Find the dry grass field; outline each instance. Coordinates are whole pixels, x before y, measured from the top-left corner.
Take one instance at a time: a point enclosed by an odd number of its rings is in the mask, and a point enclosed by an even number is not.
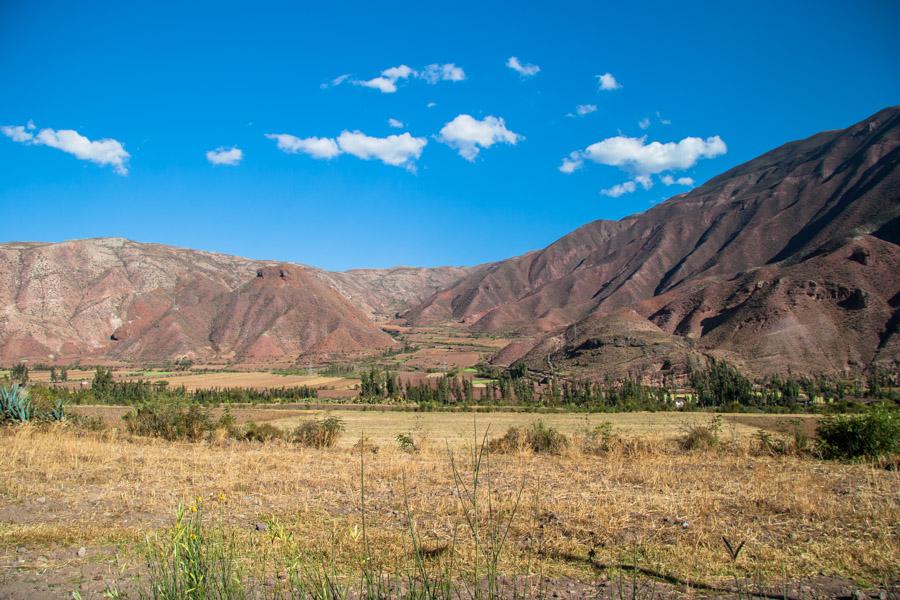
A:
[[[314,375],[282,375],[275,373],[262,371],[246,372],[225,372],[193,373],[188,371],[161,376],[156,376],[151,373],[128,377],[122,377],[129,379],[142,379],[152,381],[166,381],[171,386],[183,386],[190,391],[199,389],[220,388],[235,388],[239,387],[260,389],[299,386],[322,387],[348,387],[359,382],[339,377],[329,377]]]
[[[177,505],[201,503],[209,521],[233,533],[247,568],[283,549],[274,532],[289,533],[295,547],[310,557],[334,556],[337,572],[351,573],[361,565],[360,452],[352,447],[363,431],[380,450],[364,452],[367,532],[376,560],[390,568],[408,568],[411,557],[408,516],[412,516],[424,547],[437,556],[451,551],[464,571],[474,551],[463,535],[464,507],[456,490],[448,453],[464,463],[472,446],[472,414],[339,411],[348,428],[336,447],[320,450],[301,448],[284,443],[217,442],[185,443],[133,437],[120,432],[89,433],[64,427],[9,427],[0,434],[0,588],[10,597],[67,597],[76,588],[87,598],[108,588],[128,590],[145,570],[142,551],[146,537],[171,525]],[[702,585],[726,586],[734,575],[775,585],[841,577],[865,585],[894,581],[900,564],[900,479],[898,473],[861,464],[826,462],[806,457],[757,455],[752,449],[755,426],[726,418],[719,449],[688,452],[674,443],[684,419],[709,420],[708,415],[630,413],[613,415],[541,415],[542,419],[570,435],[572,443],[561,455],[489,453],[481,475],[496,514],[513,516],[500,570],[507,575],[544,575],[577,591],[635,565],[688,593]],[[604,455],[581,452],[579,432],[602,421],[611,421],[622,440]],[[478,429],[499,437],[509,425],[532,422],[536,414],[491,413],[477,416]],[[732,563],[723,547],[722,536],[747,542],[738,560]],[[393,437],[411,431],[421,451],[402,452]],[[308,411],[268,422],[285,427],[320,414]]]

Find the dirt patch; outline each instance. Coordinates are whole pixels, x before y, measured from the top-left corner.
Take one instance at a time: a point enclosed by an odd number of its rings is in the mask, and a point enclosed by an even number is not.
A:
[[[816,434],[816,429],[821,417],[808,415],[750,415],[736,414],[725,416],[728,421],[790,436],[794,434],[795,428],[798,424],[811,440]]]

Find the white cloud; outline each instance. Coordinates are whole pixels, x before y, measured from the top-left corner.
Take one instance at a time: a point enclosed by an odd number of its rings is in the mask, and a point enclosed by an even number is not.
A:
[[[646,117],[641,119],[638,123],[638,125],[640,129],[645,130],[649,128],[651,124],[650,118],[646,118]]]
[[[377,89],[383,93],[395,93],[397,90],[396,82],[401,79],[407,79],[418,74],[415,70],[404,64],[395,67],[391,67],[382,71],[380,76],[367,80],[353,80],[354,85]]]
[[[581,168],[583,165],[583,160],[579,152],[575,151],[570,154],[569,157],[564,158],[559,168],[560,171],[566,174],[570,174]]]
[[[610,197],[617,198],[627,193],[633,193],[636,189],[636,183],[633,181],[627,181],[603,190],[599,193]]]
[[[718,135],[704,139],[693,137],[687,137],[678,142],[663,143],[655,141],[646,144],[646,137],[636,138],[617,136],[590,145],[579,155],[583,158],[601,164],[619,167],[639,175],[648,175],[670,170],[682,170],[692,167],[701,158],[711,158],[727,153],[727,145]]]
[[[206,152],[206,158],[211,164],[218,165],[236,166],[240,163],[243,157],[243,153],[241,149],[235,146],[228,149],[221,147]]]
[[[573,118],[577,116],[584,116],[592,113],[597,111],[598,109],[597,105],[593,104],[580,104],[577,105],[574,113],[571,112],[566,115],[568,117]]]
[[[438,103],[431,101],[426,104],[426,107],[430,109],[436,107]]]
[[[330,87],[335,87],[341,85],[342,83],[350,78],[350,74],[343,74],[337,77],[336,77],[329,82],[322,83],[319,88],[326,89]]]
[[[611,73],[606,73],[597,76],[599,83],[599,89],[606,91],[620,89],[622,86]]]
[[[366,80],[351,80],[354,85],[376,89],[384,93],[395,93],[398,88],[396,83],[400,80],[407,80],[413,78],[421,79],[430,84],[435,84],[441,81],[451,81],[456,82],[465,80],[466,76],[464,70],[452,63],[444,64],[431,64],[418,71],[404,64],[383,70],[379,76]],[[335,79],[331,85],[339,85],[343,80],[339,81]]]
[[[435,84],[440,81],[448,81],[457,82],[465,80],[466,76],[464,70],[453,63],[447,63],[442,65],[432,64],[426,66],[418,76],[430,84]]]
[[[648,175],[639,175],[635,177],[634,181],[642,186],[645,190],[649,190],[653,187],[653,183],[652,178]]]
[[[393,80],[402,79],[406,79],[411,76],[416,75],[416,71],[404,64],[394,67],[383,70],[381,74],[385,77]]]
[[[414,161],[419,158],[427,142],[426,138],[416,138],[407,133],[392,135],[382,138],[368,136],[359,131],[350,132],[345,130],[336,138],[323,138],[317,137],[301,138],[287,134],[266,134],[266,137],[277,141],[278,148],[287,153],[304,153],[318,159],[330,159],[343,154],[349,154],[364,160],[377,159],[389,165],[404,167],[414,172]]]
[[[0,127],[0,131],[5,135],[14,141],[22,143],[31,141],[34,136],[30,132],[26,131],[26,126],[6,126]]]
[[[401,121],[397,119],[393,118],[389,118],[387,122],[390,127],[399,129],[404,127],[404,123]]]
[[[662,125],[671,125],[672,121],[668,119],[662,118],[660,112],[656,111],[656,115]]]
[[[540,67],[534,64],[522,64],[516,56],[510,56],[505,65],[517,72],[524,77],[529,77],[537,74],[541,70]]]
[[[695,181],[690,177],[682,177],[675,179],[672,175],[666,174],[661,177],[660,180],[664,185],[669,186],[676,184],[689,187],[694,185]]]
[[[51,147],[70,154],[81,160],[85,160],[102,165],[111,165],[116,172],[121,175],[127,175],[128,171],[126,164],[130,156],[121,142],[111,138],[106,138],[98,140],[91,140],[74,130],[57,130],[46,128],[35,134],[30,133],[36,128],[30,120],[26,126],[6,126],[0,127],[0,132],[16,142]]]
[[[341,151],[364,160],[375,158],[387,164],[395,166],[402,166],[412,170],[414,161],[420,157],[423,149],[427,143],[427,139],[413,137],[408,132],[398,135],[392,135],[382,138],[368,136],[359,131],[349,132],[345,130],[338,136],[337,141]]]
[[[377,89],[383,93],[395,93],[397,90],[396,79],[379,76],[369,80],[354,80],[352,84],[359,86]]]
[[[276,140],[278,148],[287,153],[305,153],[317,159],[330,159],[338,156],[341,152],[337,144],[334,139],[317,137],[301,138],[288,134],[266,134],[266,138]]]
[[[451,121],[445,124],[439,133],[438,140],[457,150],[462,157],[469,161],[474,161],[482,148],[488,148],[497,143],[505,143],[513,145],[521,141],[524,137],[506,128],[504,120],[498,117],[486,116],[483,120],[478,120],[467,114],[460,114]]]

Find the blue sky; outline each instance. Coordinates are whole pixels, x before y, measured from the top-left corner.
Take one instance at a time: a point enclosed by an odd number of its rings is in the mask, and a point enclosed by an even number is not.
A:
[[[295,261],[332,269],[408,265],[477,264],[540,248],[588,221],[631,215],[787,141],[846,126],[900,100],[900,2],[619,3],[393,3],[229,3],[28,2],[0,1],[0,160],[0,240],[54,241],[83,237],[118,236],[261,258]]]

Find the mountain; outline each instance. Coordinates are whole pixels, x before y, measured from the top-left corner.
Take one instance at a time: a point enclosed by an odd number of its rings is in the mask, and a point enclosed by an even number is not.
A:
[[[396,346],[377,324],[400,315],[411,326],[458,322],[476,332],[509,334],[515,339],[493,359],[498,364],[521,362],[534,369],[592,376],[683,372],[691,361],[719,355],[756,374],[779,372],[824,373],[900,367],[900,108],[892,107],[844,130],[826,132],[784,145],[646,211],[618,221],[594,221],[543,249],[499,262],[472,267],[365,269],[334,273],[302,265],[256,260],[114,238],[62,242],[0,244],[0,361],[107,360],[137,363],[188,357],[197,360],[276,364],[310,358],[375,354]]]
[[[594,221],[542,250],[480,268],[406,313],[407,322],[418,325],[455,321],[481,332],[510,332],[532,335],[532,344],[517,343],[499,356],[502,362],[521,360],[534,368],[623,373],[637,365],[658,370],[676,368],[695,354],[722,355],[757,373],[785,371],[830,372],[879,366],[896,368],[900,360],[897,330],[900,323],[900,170],[900,109],[894,106],[846,129],[821,133],[783,146],[732,169],[688,193],[674,197],[641,214],[616,221]]]
[[[53,243],[0,243],[0,361],[7,364],[24,358],[36,361],[102,359],[129,362],[163,361],[183,357],[205,360],[247,362],[291,362],[301,355],[310,357],[375,353],[395,347],[395,342],[372,321],[373,317],[384,318],[383,310],[396,310],[427,296],[465,271],[453,268],[364,271],[332,273],[299,265],[255,260],[155,244],[144,244],[117,238],[106,238]]]
[[[317,271],[317,274],[348,299],[359,307],[373,320],[380,321],[392,319],[411,307],[419,304],[435,293],[450,286],[474,269],[465,267],[444,267],[430,268],[408,267],[395,267],[387,269],[354,269],[342,272]]]

